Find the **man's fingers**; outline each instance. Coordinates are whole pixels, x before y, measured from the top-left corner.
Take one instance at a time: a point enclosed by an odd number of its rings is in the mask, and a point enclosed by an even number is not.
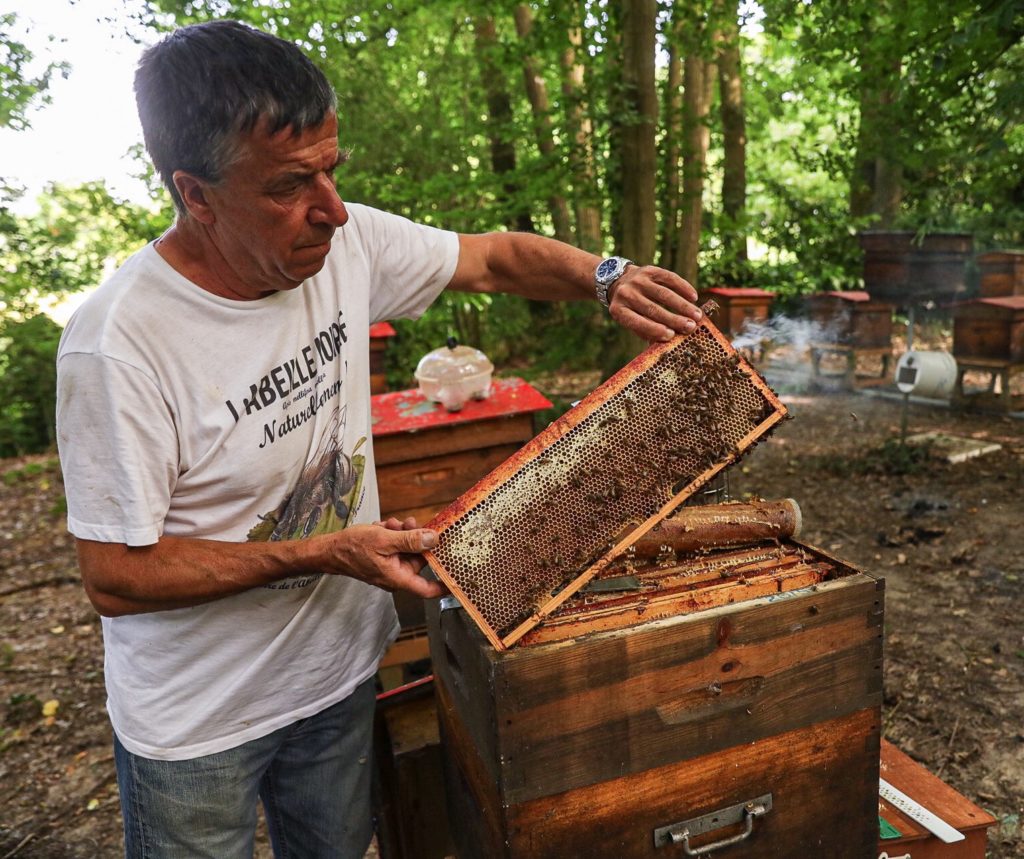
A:
[[[641,293],[637,293],[623,298],[621,304],[643,318],[659,323],[679,333],[690,333],[696,326],[696,321],[689,315],[682,315]],[[693,305],[685,305],[689,308]]]
[[[639,270],[629,281],[624,280],[614,294],[610,308],[613,317],[622,324],[651,341],[666,340],[677,334],[685,334],[693,331],[704,314],[684,295],[695,295],[692,286],[672,272],[651,267]],[[639,323],[638,318],[654,325]]]
[[[412,516],[408,516],[402,523],[401,526],[403,530],[413,530],[419,527],[418,526],[416,518]]]
[[[674,330],[647,318],[626,307],[619,307],[613,313],[613,318],[622,325],[648,342],[665,342],[670,340],[677,334]]]
[[[658,267],[646,267],[644,273],[648,273],[651,279],[664,285],[675,293],[680,295],[689,302],[693,303],[698,300],[697,290],[689,282],[673,272]]]

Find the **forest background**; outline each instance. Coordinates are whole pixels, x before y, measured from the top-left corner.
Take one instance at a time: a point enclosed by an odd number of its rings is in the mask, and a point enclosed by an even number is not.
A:
[[[370,4],[346,0],[150,0],[136,7],[134,23],[154,35],[185,23],[230,16],[299,43],[338,89],[342,144],[352,155],[338,177],[341,196],[464,233],[506,229],[541,232],[599,253],[614,253],[672,268],[698,286],[756,286],[774,291],[783,310],[808,292],[859,287],[862,263],[857,234],[870,229],[972,233],[977,251],[1024,245],[1024,2],[1020,0],[764,0],[758,4],[725,0],[552,0],[540,3],[466,0],[399,0]],[[61,329],[42,309],[67,295],[93,287],[117,264],[172,223],[173,209],[140,150],[135,153],[152,195],[148,206],[117,197],[103,182],[47,187],[34,214],[19,214],[14,204],[23,190],[0,162],[0,458],[41,450],[53,445],[54,356]],[[399,335],[389,354],[392,383],[407,388],[418,357],[453,335],[520,373],[600,367],[610,373],[639,347],[609,323],[596,303],[557,306],[500,296],[445,295],[418,323],[396,322]],[[57,75],[75,73],[61,61],[35,72],[15,14],[0,15],[0,126],[28,128]]]

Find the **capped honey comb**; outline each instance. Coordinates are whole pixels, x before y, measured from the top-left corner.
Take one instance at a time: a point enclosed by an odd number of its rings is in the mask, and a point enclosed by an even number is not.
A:
[[[649,348],[435,517],[429,526],[439,531],[438,547],[426,554],[430,565],[497,649],[507,649],[603,569],[612,560],[786,417],[786,407],[705,315],[695,332]]]

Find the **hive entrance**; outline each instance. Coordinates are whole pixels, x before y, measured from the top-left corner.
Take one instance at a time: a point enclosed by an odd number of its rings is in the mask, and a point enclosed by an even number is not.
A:
[[[433,569],[457,597],[492,643],[501,650],[511,645],[606,566],[613,557],[635,541],[784,417],[786,408],[706,318],[694,333],[650,348],[549,427],[439,515],[431,525],[439,531],[439,546],[427,555]]]

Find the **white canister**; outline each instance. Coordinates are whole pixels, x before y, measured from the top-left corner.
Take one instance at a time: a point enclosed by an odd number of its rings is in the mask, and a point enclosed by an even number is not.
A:
[[[950,353],[943,351],[922,351],[912,350],[903,354],[898,361],[895,372],[895,379],[897,387],[901,393],[936,399],[948,399],[953,392],[957,376],[957,364],[955,359]]]

